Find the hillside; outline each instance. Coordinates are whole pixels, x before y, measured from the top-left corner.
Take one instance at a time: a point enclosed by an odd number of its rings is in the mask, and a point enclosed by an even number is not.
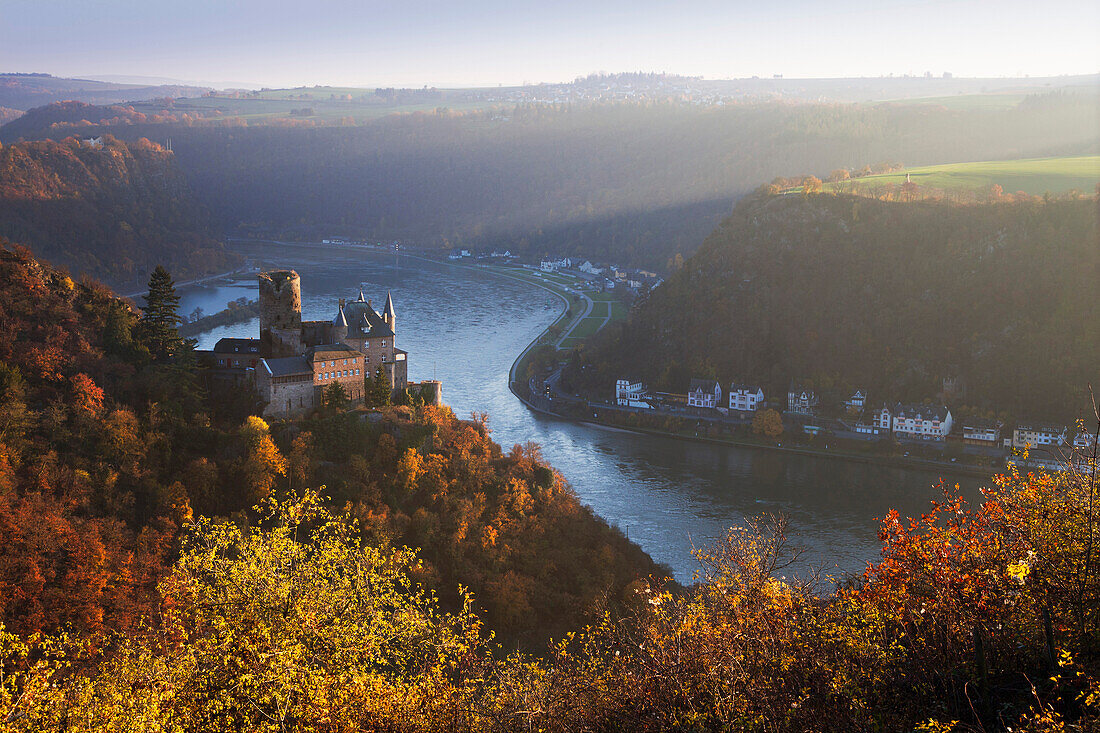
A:
[[[458,420],[448,408],[391,407],[375,414],[328,412],[299,423],[269,425],[249,412],[257,405],[246,390],[212,381],[183,347],[174,360],[156,360],[157,331],[127,304],[96,283],[79,283],[0,240],[0,626],[23,635],[71,624],[74,632],[90,635],[128,629],[150,613],[156,586],[176,557],[180,530],[197,517],[231,517],[246,524],[260,519],[249,509],[266,498],[311,485],[359,520],[362,539],[386,550],[408,546],[422,548],[415,580],[437,594],[446,609],[461,608],[460,585],[477,593],[477,611],[508,646],[542,650],[549,639],[583,625],[595,607],[616,601],[630,582],[666,574],[640,549],[582,505],[562,477],[540,459],[536,448],[517,446],[506,452],[491,440],[485,424]]]
[[[126,144],[108,136],[98,145],[85,144],[75,139],[8,144],[0,148],[0,235],[28,246],[51,261],[70,268],[74,274],[87,274],[121,287],[141,286],[155,265],[164,263],[182,278],[224,271],[239,261],[214,238],[207,214],[195,203],[186,180],[180,174],[171,153],[145,139]]]
[[[2,139],[110,133],[129,139],[171,140],[181,172],[223,230],[276,238],[319,239],[334,235],[393,240],[442,252],[458,245],[483,249],[504,248],[533,257],[553,253],[663,270],[674,255],[691,253],[730,210],[734,199],[778,175],[860,168],[888,160],[912,166],[1007,158],[1098,154],[1096,94],[1060,92],[1027,96],[1012,107],[953,108],[917,103],[843,104],[736,101],[720,106],[679,100],[553,104],[514,103],[489,112],[461,112],[443,107],[411,114],[395,114],[353,125],[315,126],[299,117],[283,125],[254,125],[243,117],[155,123],[150,118],[186,115],[185,107],[146,108],[144,124],[124,118],[118,124],[54,128],[45,110],[38,131],[20,119],[0,129]]]
[[[638,375],[657,389],[684,392],[692,375],[761,383],[769,396],[785,395],[790,380],[806,381],[834,397],[857,387],[869,389],[872,402],[933,400],[942,391],[943,378],[958,378],[965,392],[953,399],[953,408],[1032,419],[1073,420],[1087,407],[1086,386],[1098,384],[1096,366],[1100,361],[1100,307],[1095,298],[1100,262],[1095,198],[961,205],[940,201],[892,202],[842,195],[755,195],[743,200],[693,257],[633,312],[628,324],[597,336],[568,376],[578,385],[604,395],[622,375]]]

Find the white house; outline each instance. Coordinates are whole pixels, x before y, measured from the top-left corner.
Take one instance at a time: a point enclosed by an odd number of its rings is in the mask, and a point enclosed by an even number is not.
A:
[[[571,264],[570,258],[567,257],[556,260],[542,260],[539,267],[544,271],[552,272],[558,270],[558,269],[569,268]]]
[[[864,409],[866,402],[866,392],[861,389],[857,389],[848,399],[843,402],[844,406],[849,409],[860,412]]]
[[[715,409],[721,401],[722,390],[717,380],[709,379],[692,379],[688,393],[688,406]]]
[[[604,269],[593,265],[590,261],[586,261],[580,265],[578,269],[583,272],[590,274],[596,275],[604,273]]]
[[[813,415],[818,407],[819,399],[815,392],[800,386],[792,385],[789,390],[788,395],[788,413],[806,415]]]
[[[953,419],[949,410],[946,406],[922,405],[904,405],[898,404],[893,411],[893,432],[896,437],[903,438],[943,441],[950,432],[953,424]]]
[[[1078,452],[1083,452],[1090,451],[1095,444],[1096,435],[1086,430],[1078,433],[1073,442],[1074,449]]]
[[[644,383],[636,380],[620,379],[616,383],[616,403],[620,406],[650,408],[653,406],[646,400],[650,397]]]
[[[893,417],[891,408],[884,405],[872,413],[872,426],[878,430],[887,431],[892,431],[893,423]]]
[[[1066,441],[1067,430],[1065,426],[1060,426],[1049,424],[1018,424],[1014,430],[1010,446],[1017,449],[1032,448],[1047,448],[1063,445]],[[1006,438],[1006,443],[1010,442]]]
[[[749,411],[755,411],[759,409],[764,400],[764,395],[762,389],[757,386],[751,386],[734,383],[730,385],[728,396],[729,400],[728,405],[730,410]]]

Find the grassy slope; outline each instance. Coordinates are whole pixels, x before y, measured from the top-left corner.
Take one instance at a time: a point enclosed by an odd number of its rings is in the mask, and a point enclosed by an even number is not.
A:
[[[997,183],[1008,193],[1023,191],[1037,196],[1045,192],[1064,193],[1075,189],[1090,194],[1100,180],[1100,156],[1064,157],[958,163],[912,168],[898,172],[864,177],[854,181],[860,187],[870,187],[904,183],[908,172],[912,181],[920,186],[948,190],[963,190],[987,189]]]

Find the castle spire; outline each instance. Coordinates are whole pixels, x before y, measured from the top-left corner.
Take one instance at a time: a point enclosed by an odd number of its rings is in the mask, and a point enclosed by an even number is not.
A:
[[[366,302],[365,299],[362,289],[359,292],[358,301],[356,302]]]
[[[396,317],[392,299],[392,294],[388,292],[386,301],[382,316],[384,322],[389,326],[390,330],[396,333]]]
[[[335,318],[333,319],[332,324],[337,327],[342,327],[346,329],[348,324],[345,317],[343,305],[341,304],[339,307],[338,312]]]

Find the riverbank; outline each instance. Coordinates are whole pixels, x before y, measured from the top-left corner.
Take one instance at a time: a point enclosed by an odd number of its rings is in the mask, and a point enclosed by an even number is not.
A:
[[[698,443],[750,449],[810,457],[826,458],[853,463],[886,466],[896,468],[941,471],[950,474],[987,479],[999,471],[991,467],[980,467],[956,463],[915,458],[857,453],[806,446],[793,446],[773,445],[766,443],[688,434],[634,426],[629,426],[593,419],[576,419],[555,412],[523,395],[516,384],[509,382],[510,391],[529,409],[538,414],[555,419],[598,428]]]
[[[247,262],[235,269],[216,274],[213,274],[185,281],[174,283],[174,287],[177,288],[192,286],[219,279],[230,277],[254,270],[253,264]],[[132,299],[146,294],[147,290],[143,289],[132,293],[122,294],[119,297]]]
[[[510,372],[509,391],[531,411],[550,418],[572,422],[577,424],[638,434],[708,444],[831,459],[853,463],[887,466],[895,468],[942,471],[949,474],[982,478],[987,478],[999,472],[996,468],[988,466],[976,466],[962,463],[921,458],[862,453],[802,445],[786,446],[780,444],[715,437],[626,425],[598,419],[580,419],[562,414],[551,409],[554,401],[525,394],[516,377],[521,363],[533,348],[538,345],[545,336],[546,330],[517,357]]]

